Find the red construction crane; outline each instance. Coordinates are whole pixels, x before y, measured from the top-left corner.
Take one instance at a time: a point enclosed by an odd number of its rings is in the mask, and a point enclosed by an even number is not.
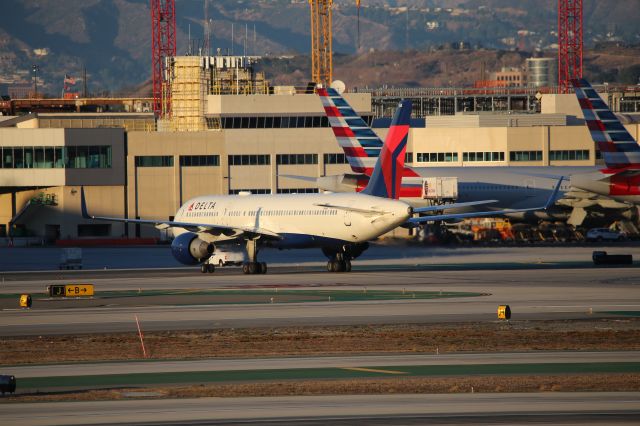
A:
[[[175,0],[151,0],[152,40],[152,74],[154,106],[154,112],[157,117],[165,118],[169,116],[171,108],[171,95],[166,66],[167,66],[165,58],[176,56],[176,31]]]
[[[563,93],[568,93],[571,87],[570,79],[581,78],[583,73],[583,0],[558,0],[558,85]]]

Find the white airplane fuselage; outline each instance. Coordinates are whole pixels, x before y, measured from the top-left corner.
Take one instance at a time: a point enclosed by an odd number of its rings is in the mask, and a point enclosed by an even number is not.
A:
[[[334,246],[338,247],[346,243],[362,243],[373,239],[395,228],[406,221],[411,215],[411,207],[402,201],[360,194],[301,194],[206,196],[191,199],[181,206],[175,217],[175,222],[183,222],[220,225],[239,229],[252,230],[266,235],[273,234],[272,238],[261,237],[263,245],[279,248],[305,248]],[[212,243],[221,243],[232,240],[237,240],[237,234],[224,234],[201,233],[199,238]],[[174,228],[172,233],[176,236],[189,231],[183,228]]]

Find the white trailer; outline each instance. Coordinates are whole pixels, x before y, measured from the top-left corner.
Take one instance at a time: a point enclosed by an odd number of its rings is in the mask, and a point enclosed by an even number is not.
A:
[[[82,248],[63,248],[61,253],[60,260],[59,269],[82,269]]]
[[[458,199],[458,177],[428,177],[423,179],[422,186],[422,198],[437,201],[450,201]]]

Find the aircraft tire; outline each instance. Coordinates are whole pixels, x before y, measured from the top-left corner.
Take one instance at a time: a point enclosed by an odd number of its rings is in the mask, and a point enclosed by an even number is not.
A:
[[[249,274],[249,264],[247,263],[243,263],[242,268],[243,273],[245,274]]]
[[[347,272],[351,272],[352,268],[352,265],[350,260],[346,260],[345,262],[344,260],[344,271]]]
[[[249,274],[254,274],[258,273],[259,269],[259,264],[256,262],[249,262],[248,264],[248,268]]]
[[[262,274],[266,274],[267,270],[267,266],[266,262],[261,262],[260,265],[260,273]]]
[[[344,271],[344,267],[343,262],[336,260],[334,260],[332,261],[333,265],[333,272],[342,272]]]
[[[328,261],[327,264],[327,271],[330,272],[334,272],[333,269],[333,263],[332,261]]]
[[[202,264],[200,268],[202,274],[203,273],[207,273],[207,271],[208,269],[206,264]]]
[[[215,266],[212,264],[208,264],[207,267],[207,272],[210,273],[214,273],[215,271]]]

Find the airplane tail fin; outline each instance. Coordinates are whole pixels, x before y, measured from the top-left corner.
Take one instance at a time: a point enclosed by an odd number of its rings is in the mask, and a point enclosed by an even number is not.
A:
[[[399,198],[401,184],[404,167],[405,158],[412,105],[410,100],[402,100],[397,109],[377,162],[376,163],[370,179],[366,187],[361,192],[365,194],[388,198],[397,199]]]
[[[640,146],[628,132],[623,125],[588,82],[584,79],[573,79],[572,83],[589,130],[593,139],[601,153],[607,167],[611,169],[627,168],[632,166],[640,167]]]
[[[383,141],[373,132],[367,124],[334,88],[319,88],[317,93],[320,97],[327,117],[334,134],[348,161],[354,173],[363,173],[370,176],[383,145]]]

